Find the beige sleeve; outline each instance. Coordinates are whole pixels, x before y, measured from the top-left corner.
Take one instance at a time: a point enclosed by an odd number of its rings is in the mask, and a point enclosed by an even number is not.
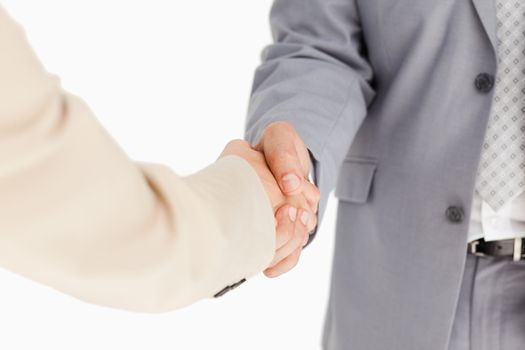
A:
[[[274,252],[275,226],[272,210],[265,191],[254,170],[241,157],[229,156],[191,176],[181,178],[164,165],[131,161],[99,124],[89,109],[80,99],[62,91],[58,79],[45,71],[29,46],[22,30],[0,7],[0,266],[6,268],[86,301],[113,307],[149,312],[172,310],[213,295],[226,286],[258,273],[270,263]]]

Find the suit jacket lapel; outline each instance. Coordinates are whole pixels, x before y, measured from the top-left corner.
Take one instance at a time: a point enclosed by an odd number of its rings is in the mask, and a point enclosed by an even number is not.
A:
[[[493,48],[496,52],[497,48],[496,25],[496,11],[495,0],[472,0],[475,8],[477,12],[485,31],[488,36]]]

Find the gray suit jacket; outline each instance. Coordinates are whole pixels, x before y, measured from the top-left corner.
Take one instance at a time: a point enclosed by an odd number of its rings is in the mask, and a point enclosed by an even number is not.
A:
[[[271,23],[275,42],[263,50],[263,61],[256,71],[249,111],[246,137],[256,143],[265,125],[274,120],[287,120],[295,126],[315,158],[317,181],[322,193],[321,213],[329,192],[334,188],[339,201],[336,242],[332,283],[324,337],[325,349],[373,350],[377,349],[422,350],[445,350],[449,340],[465,261],[468,225],[475,178],[492,99],[492,85],[497,63],[495,52],[495,10],[493,0],[276,0],[271,13]]]

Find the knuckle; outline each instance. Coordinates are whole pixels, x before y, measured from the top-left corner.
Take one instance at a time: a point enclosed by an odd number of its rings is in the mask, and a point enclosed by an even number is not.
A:
[[[296,133],[294,128],[289,122],[285,121],[275,121],[271,123],[264,129],[263,134],[264,137],[269,137],[280,136],[278,137],[286,136],[291,137],[289,136],[294,136]]]
[[[278,209],[275,215],[277,220],[283,220],[288,214],[289,211],[291,206],[288,204],[284,204]]]
[[[305,196],[301,195],[298,196],[294,196],[295,200],[301,208],[305,209],[309,208],[307,197],[306,199]]]
[[[229,141],[226,146],[226,148],[240,148],[250,146],[248,142],[244,140],[240,139],[235,139],[230,141]]]
[[[308,208],[307,203],[303,196],[299,195],[291,194],[292,195],[287,195],[285,200],[288,204],[293,206],[299,209],[303,209]]]
[[[278,121],[273,121],[273,122],[269,124],[267,128],[271,130],[276,130],[293,131],[293,127],[289,122],[280,120]]]
[[[309,181],[307,181],[306,184],[305,193],[310,200],[315,201],[319,201],[321,194],[319,189],[313,184]]]

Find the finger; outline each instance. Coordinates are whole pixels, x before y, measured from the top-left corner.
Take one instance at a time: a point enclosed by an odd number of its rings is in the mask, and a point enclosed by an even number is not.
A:
[[[318,188],[314,185],[308,181],[305,181],[302,192],[304,196],[308,203],[308,205],[310,209],[313,213],[317,213],[318,209],[318,205],[320,198],[320,192]]]
[[[309,233],[313,231],[317,225],[317,216],[312,214],[304,209],[300,217],[300,220],[305,227],[306,227],[304,231],[308,237]]]
[[[313,213],[317,213],[318,209],[318,206],[320,198],[320,193],[316,186],[306,180],[303,185],[303,190],[300,194],[296,195],[288,195],[286,198],[286,202],[296,207],[301,207],[307,209]]]
[[[296,132],[295,145],[296,149],[300,156],[301,168],[303,171],[303,175],[308,178],[311,168],[312,170],[312,160],[310,156],[310,154],[306,146],[301,138],[294,129],[295,134]]]
[[[287,205],[285,205],[277,210],[275,217],[277,221],[276,232],[276,250],[278,250],[282,247],[289,242],[292,237],[294,232],[293,227],[295,221],[297,217],[297,208]]]
[[[315,215],[318,211],[318,203],[311,203],[307,201],[304,195],[300,194],[301,195],[288,196],[286,200],[289,204],[297,208],[301,208],[311,214],[307,221],[308,232],[314,230],[317,224],[317,216]],[[312,194],[317,197],[316,193]]]
[[[308,243],[310,234],[309,232],[308,234],[306,234],[302,243],[302,247],[304,248],[307,243]]]
[[[278,264],[265,270],[264,273],[268,278],[274,278],[279,276],[289,271],[294,268],[297,264],[299,260],[302,251],[302,247],[298,247],[294,252],[284,259]]]
[[[248,142],[239,139],[236,139],[229,141],[226,145],[223,151],[219,157],[220,158],[230,155],[235,155],[239,153],[240,151],[244,151],[247,149],[251,149],[251,147]]]
[[[317,216],[315,215],[311,215],[309,220],[308,221],[306,232],[307,232],[309,236],[309,234],[313,233],[317,226]]]
[[[304,237],[308,235],[308,229],[307,225],[309,221],[309,213],[303,210],[299,210],[297,214],[299,219],[294,222],[288,220],[281,228],[293,233],[290,240],[277,250],[273,259],[269,266],[271,267],[277,264],[291,254],[298,248],[302,248],[303,244],[305,238]]]
[[[301,163],[300,156],[297,152],[295,142],[296,134],[294,130],[289,124],[277,122],[266,128],[260,144],[255,147],[264,153],[267,163],[272,173],[276,179],[283,193],[287,195],[300,194],[304,180],[303,167]]]
[[[311,214],[304,220],[306,220],[304,225],[306,226],[306,231],[308,234],[314,230],[317,225],[317,215],[313,214]]]
[[[301,228],[299,234],[304,234],[305,236],[309,236],[310,233],[314,230],[317,225],[317,215],[313,214],[303,207],[301,210],[300,208],[300,212],[298,215],[298,220],[302,225],[296,226]],[[302,239],[307,239],[307,237],[305,238]]]

